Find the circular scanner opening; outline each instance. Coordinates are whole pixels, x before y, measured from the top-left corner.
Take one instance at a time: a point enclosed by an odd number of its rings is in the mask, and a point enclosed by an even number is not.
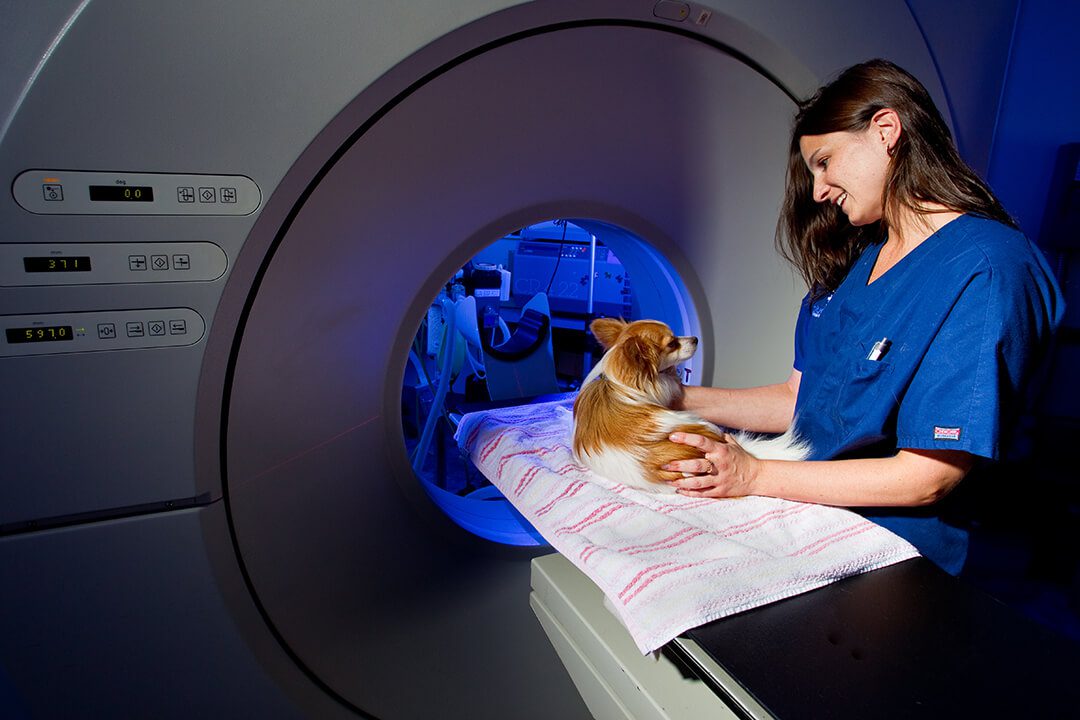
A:
[[[601,221],[558,218],[520,228],[490,243],[445,281],[421,321],[410,348],[401,395],[403,434],[413,472],[431,499],[456,524],[482,538],[504,544],[522,546],[546,545],[546,541],[473,463],[455,436],[465,414],[503,407],[570,400],[603,352],[587,329],[596,317],[649,318],[663,320],[681,334],[700,334],[687,289],[672,267],[652,245],[630,231]],[[688,379],[701,372],[702,358],[694,357],[684,369]]]

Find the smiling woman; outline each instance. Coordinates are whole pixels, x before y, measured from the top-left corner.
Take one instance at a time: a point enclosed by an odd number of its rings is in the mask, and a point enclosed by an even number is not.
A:
[[[899,120],[894,110],[884,109],[875,114],[867,128],[860,132],[837,132],[814,136],[805,136],[800,139],[800,151],[813,177],[813,197],[815,201],[832,203],[846,215],[851,225],[860,226],[879,221],[883,212],[882,191],[895,138],[900,133]]]
[[[877,60],[851,67],[800,106],[791,140],[785,202],[778,228],[778,247],[801,273],[809,288],[796,326],[794,370],[786,382],[749,389],[686,388],[685,406],[722,425],[775,433],[777,418],[792,419],[793,429],[814,448],[808,463],[756,459],[734,444],[721,444],[700,435],[677,433],[671,439],[698,447],[706,459],[672,464],[693,476],[674,483],[685,495],[714,497],[754,494],[864,509],[865,515],[911,541],[923,554],[951,573],[959,573],[967,553],[968,531],[961,519],[962,496],[951,493],[980,460],[996,460],[1009,442],[1028,379],[1063,315],[1062,295],[1041,253],[1025,238],[985,184],[959,159],[945,123],[917,79],[890,62]]]

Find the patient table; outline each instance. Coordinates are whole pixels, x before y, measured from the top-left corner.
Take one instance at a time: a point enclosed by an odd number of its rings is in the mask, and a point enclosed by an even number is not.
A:
[[[458,440],[476,465],[560,552],[532,560],[530,604],[594,717],[601,719],[796,718],[846,718],[1080,717],[1080,646],[1044,628],[889,540],[866,540],[873,532],[832,508],[785,505],[760,515],[753,498],[709,507],[672,496],[662,501],[603,478],[589,476],[570,456],[567,400],[479,413],[462,419]],[[641,623],[688,598],[751,596],[755,585],[768,585],[770,567],[798,558],[780,579],[798,581],[797,594],[759,597],[754,605],[733,606],[663,635],[643,633]],[[617,589],[659,576],[647,601],[660,612],[640,615]],[[752,554],[725,556],[725,543],[734,539],[741,548],[749,547],[748,527],[765,528],[765,544]],[[694,534],[700,543],[681,543],[685,531],[650,533],[667,518],[680,519],[673,527],[694,527],[695,513],[708,513]],[[679,563],[699,569],[691,583],[671,582]],[[801,520],[814,514],[827,518],[826,524],[795,532]],[[825,548],[840,550],[834,563],[820,563]],[[824,582],[809,584],[798,574],[808,568]],[[622,575],[613,582],[602,563],[614,564]],[[713,532],[736,518],[735,532]],[[858,541],[845,550],[836,538]]]
[[[593,715],[598,719],[653,718],[852,718],[1080,718],[1080,647],[1028,620],[920,558],[849,578],[810,592],[693,629],[667,644],[661,653],[642,657],[615,617],[603,605],[601,592],[564,557],[554,554],[533,560],[531,605]]]

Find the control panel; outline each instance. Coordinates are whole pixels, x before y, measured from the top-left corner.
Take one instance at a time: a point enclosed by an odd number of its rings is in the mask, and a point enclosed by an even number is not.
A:
[[[23,171],[15,180],[12,190],[16,202],[27,211],[37,214],[136,215],[250,215],[261,205],[261,193],[255,182],[246,176],[226,175],[91,172],[90,171],[36,170]]]
[[[205,323],[198,313],[188,308],[146,309],[0,316],[0,328],[3,334],[0,338],[0,357],[12,357],[69,353],[185,346],[199,342],[205,331]]]
[[[14,244],[0,245],[0,286],[7,287],[169,282],[211,281],[221,277],[226,271],[228,262],[225,252],[217,245],[207,242],[187,242],[183,243],[92,243]]]

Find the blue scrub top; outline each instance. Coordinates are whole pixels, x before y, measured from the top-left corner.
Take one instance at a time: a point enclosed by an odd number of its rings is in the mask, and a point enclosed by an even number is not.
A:
[[[1041,252],[1020,233],[996,221],[965,214],[944,226],[872,283],[867,282],[882,245],[874,244],[864,251],[834,293],[811,304],[807,296],[800,311],[795,338],[795,368],[802,373],[795,413],[796,430],[813,446],[812,460],[892,456],[900,449],[953,449],[992,459],[999,458],[1009,427],[1023,407],[1024,383],[1065,312],[1061,293]],[[913,543],[927,557],[954,575],[961,570],[967,553],[968,531],[949,522],[947,501],[926,508],[868,509],[863,514]],[[888,339],[888,350],[878,359],[871,359],[874,344]]]

